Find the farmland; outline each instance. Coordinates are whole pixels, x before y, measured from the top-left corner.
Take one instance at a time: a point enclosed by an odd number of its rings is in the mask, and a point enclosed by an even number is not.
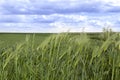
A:
[[[101,33],[96,33],[92,34],[82,33],[71,33],[51,34],[9,34],[1,33],[0,36],[0,80],[119,80],[120,78],[120,37],[119,33],[105,32]]]

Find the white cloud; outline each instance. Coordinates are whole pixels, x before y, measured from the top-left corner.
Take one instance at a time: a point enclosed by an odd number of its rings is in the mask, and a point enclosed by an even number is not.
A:
[[[120,31],[119,17],[118,13],[120,12],[120,0],[78,0],[0,0],[0,26],[0,31],[18,31],[22,32],[26,31],[46,32],[62,32],[70,30],[72,32],[79,32],[83,30],[83,28],[85,28],[84,30],[88,32],[90,32],[101,31],[103,27],[107,26],[111,26],[112,29],[116,31]],[[114,12],[114,14],[111,14],[111,12]],[[118,27],[113,27],[116,26]]]
[[[31,32],[61,32],[71,31],[69,32],[79,32],[83,31],[83,27],[84,29],[84,31],[89,32],[98,32],[102,31],[102,28],[110,26],[114,31],[120,31],[119,27],[120,25],[120,24],[116,24],[119,23],[119,19],[116,18],[117,17],[119,18],[119,15],[116,15],[116,17],[112,16],[110,15],[112,14],[110,14],[106,16],[102,15],[103,16],[99,15],[95,15],[79,14],[64,15],[60,14],[53,14],[51,15],[14,15],[14,18],[8,15],[1,16],[3,17],[1,18],[0,19],[6,18],[3,20],[8,20],[8,21],[13,19],[13,23],[11,20],[12,23],[6,22],[2,22],[0,23],[1,27],[0,26],[1,31],[9,31],[28,32],[32,31]],[[41,22],[46,22],[50,20],[52,20],[53,18],[53,21],[49,23],[43,23]],[[15,22],[14,21],[14,20],[18,20],[17,23]]]
[[[120,6],[120,0],[98,0],[104,2],[104,3],[108,3],[115,6]]]

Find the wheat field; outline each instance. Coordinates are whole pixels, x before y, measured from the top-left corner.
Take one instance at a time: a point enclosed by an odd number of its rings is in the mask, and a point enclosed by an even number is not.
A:
[[[0,40],[0,80],[119,80],[120,78],[120,33],[104,32],[97,36],[90,36],[85,33],[78,34],[73,36],[73,35],[69,33],[53,34],[48,36],[41,41],[40,39],[44,37],[36,37],[36,34],[31,35],[27,34],[25,35],[23,40],[21,41],[18,40],[11,42],[8,40],[4,42],[4,40]],[[10,44],[6,43],[8,41],[9,43]],[[38,38],[37,40],[35,39]]]

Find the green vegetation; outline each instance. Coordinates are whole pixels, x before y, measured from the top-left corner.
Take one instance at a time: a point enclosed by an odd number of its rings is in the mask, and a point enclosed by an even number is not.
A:
[[[114,33],[107,31],[106,32],[100,33],[96,35],[92,34],[88,34],[84,33],[78,34],[63,33],[59,34],[7,34],[0,34],[0,80],[119,80],[120,78],[120,34],[118,33]]]

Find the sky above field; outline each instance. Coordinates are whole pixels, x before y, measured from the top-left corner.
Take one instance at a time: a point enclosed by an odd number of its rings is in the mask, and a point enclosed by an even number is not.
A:
[[[112,28],[113,31],[119,31],[120,33],[120,0],[0,0],[0,32],[40,32],[44,33],[48,32],[52,33],[57,32],[63,32],[67,31],[74,32],[79,32],[83,31],[90,32],[101,32],[104,27],[107,27]]]

